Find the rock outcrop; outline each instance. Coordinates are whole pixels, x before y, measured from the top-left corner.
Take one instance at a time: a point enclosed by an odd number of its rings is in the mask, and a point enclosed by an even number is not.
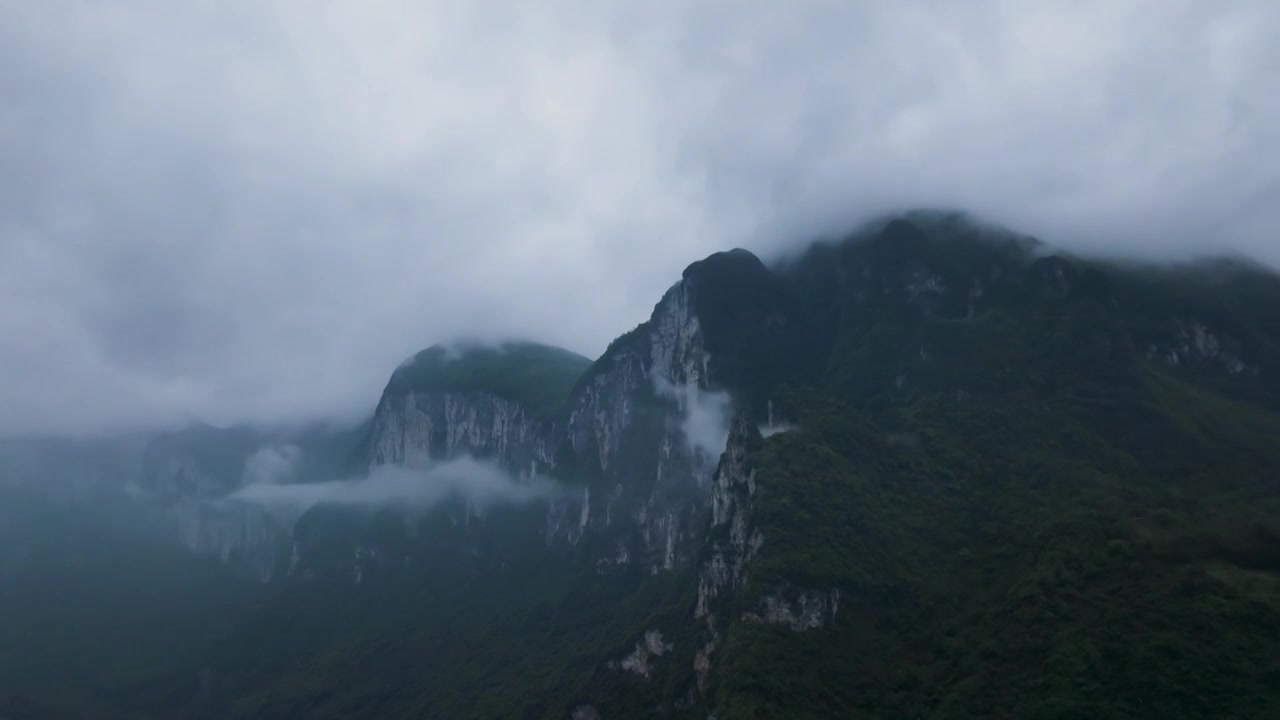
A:
[[[449,459],[465,455],[496,460],[513,472],[527,478],[552,464],[554,452],[549,425],[536,419],[517,401],[482,392],[428,392],[386,395],[374,415],[369,466],[398,465],[413,468],[428,467],[433,460]]]

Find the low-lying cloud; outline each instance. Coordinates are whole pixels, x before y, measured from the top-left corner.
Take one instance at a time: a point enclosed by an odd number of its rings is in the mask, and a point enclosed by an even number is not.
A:
[[[716,465],[727,444],[732,408],[731,396],[726,392],[705,390],[694,384],[677,385],[660,378],[655,378],[655,388],[659,395],[675,401],[681,416],[681,429],[689,450],[712,467]]]
[[[369,507],[395,506],[423,510],[450,499],[464,500],[480,511],[496,505],[520,504],[557,497],[563,494],[563,488],[549,478],[538,476],[525,480],[517,479],[493,462],[478,460],[468,456],[439,463],[425,469],[412,469],[399,466],[384,466],[376,468],[365,478],[331,482],[286,484],[262,483],[245,486],[228,496],[226,500],[258,505],[278,515],[295,516],[318,504]]]
[[[294,445],[280,445],[278,446],[265,446],[246,459],[242,481],[242,485],[272,485],[290,481],[296,477],[302,458],[302,450]]]
[[[778,434],[792,431],[796,428],[793,424],[782,422],[776,423],[767,423],[759,425],[758,430],[762,436],[766,438]]]
[[[761,435],[766,438],[781,433],[789,432],[795,429],[795,425],[783,419],[776,414],[773,401],[769,401],[765,422],[759,424],[757,428]]]

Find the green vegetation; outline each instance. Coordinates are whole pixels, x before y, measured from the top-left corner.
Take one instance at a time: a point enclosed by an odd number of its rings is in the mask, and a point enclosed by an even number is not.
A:
[[[392,394],[439,391],[469,392],[482,391],[519,402],[529,411],[540,417],[550,416],[560,410],[574,384],[592,362],[588,359],[564,349],[528,342],[509,342],[494,346],[473,345],[456,348],[437,345],[420,352],[394,372],[385,392]]]
[[[1238,266],[1167,270],[1096,266],[1067,258],[1036,256],[1022,243],[930,236],[938,226],[920,222],[922,230],[901,226],[833,249],[857,289],[819,283],[806,286],[826,305],[833,337],[826,372],[781,394],[780,406],[800,430],[773,437],[753,459],[762,489],[756,521],[767,540],[739,609],[748,608],[779,585],[842,591],[835,627],[798,635],[775,627],[739,623],[731,630],[718,676],[717,717],[1020,718],[1259,718],[1280,713],[1280,608],[1280,426],[1264,370],[1246,381],[1210,353],[1190,352],[1176,365],[1146,347],[1198,321],[1255,368],[1275,367],[1275,304],[1252,304],[1280,290],[1280,281],[1256,269]],[[942,279],[928,295],[900,291],[923,273]],[[885,262],[898,241],[914,245],[903,265]],[[981,298],[973,297],[975,277],[985,285]]]

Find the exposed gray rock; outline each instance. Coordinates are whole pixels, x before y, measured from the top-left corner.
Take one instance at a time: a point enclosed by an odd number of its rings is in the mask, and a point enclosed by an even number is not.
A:
[[[466,455],[495,460],[515,474],[526,477],[551,464],[554,452],[553,440],[545,424],[531,417],[518,402],[486,393],[411,392],[384,397],[376,412],[373,425],[370,467],[382,465],[400,465],[413,468],[426,467],[432,462]]]
[[[710,560],[705,564],[700,575],[698,597],[694,616],[703,617],[709,614],[711,603],[726,589],[736,589],[744,582],[746,565],[758,553],[764,542],[763,534],[752,527],[753,502],[757,492],[756,473],[748,464],[753,432],[758,433],[743,415],[733,421],[728,444],[712,484],[712,533],[722,528],[728,528],[728,541],[714,543]]]
[[[840,598],[839,590],[819,591],[808,590],[794,591],[787,587],[764,596],[760,601],[756,611],[743,613],[743,621],[785,625],[798,632],[826,627],[833,623],[838,610]]]
[[[670,652],[675,648],[672,643],[665,642],[662,633],[658,630],[650,628],[636,644],[634,650],[615,664],[618,669],[634,673],[646,678],[650,675],[653,669],[653,660]]]
[[[925,269],[916,269],[911,274],[906,283],[906,289],[909,297],[913,299],[922,295],[931,294],[943,294],[946,290],[946,285],[942,278],[935,273]]]
[[[727,445],[712,483],[711,520],[712,545],[710,557],[700,569],[694,616],[704,622],[703,644],[695,654],[693,665],[699,688],[705,689],[720,636],[716,613],[716,607],[727,607],[729,598],[745,585],[748,565],[758,554],[766,540],[753,522],[754,507],[759,490],[755,472],[749,462],[749,455],[760,439],[759,432],[746,416],[736,416],[732,422]]]
[[[594,447],[601,470],[608,470],[612,458],[617,451],[624,431],[631,420],[632,406],[636,393],[648,386],[647,368],[643,356],[628,348],[611,358],[609,369],[594,375],[573,397],[567,430],[572,448],[576,453],[586,453],[589,447]]]
[[[185,547],[198,554],[216,557],[225,563],[232,564],[247,570],[261,581],[270,581],[275,573],[277,558],[288,536],[286,529],[269,514],[259,508],[242,504],[191,499],[170,506],[165,511],[168,520]]]
[[[466,454],[494,460],[516,476],[555,475],[557,452],[572,452],[588,484],[578,491],[546,501],[544,538],[547,545],[579,545],[587,535],[603,535],[603,554],[595,560],[597,569],[639,564],[656,573],[672,570],[696,557],[711,496],[710,480],[724,444],[723,419],[729,397],[710,390],[709,363],[701,325],[692,301],[689,277],[669,288],[646,324],[617,341],[590,369],[568,398],[566,416],[559,422],[532,418],[518,402],[482,392],[393,392],[383,397],[371,426],[369,467],[389,464],[418,467]],[[652,482],[623,486],[629,469],[617,467],[615,460],[625,438],[627,442],[654,443],[654,447],[630,449],[657,459]],[[638,416],[650,425],[629,433]]]
[[[701,325],[691,306],[689,280],[683,280],[667,291],[656,308],[651,320],[650,346],[651,356],[651,375],[675,385],[689,385],[705,388],[709,378],[708,367],[710,359],[704,348]]]
[[[1173,367],[1194,366],[1213,368],[1230,375],[1259,375],[1258,368],[1246,362],[1236,350],[1230,349],[1236,345],[1223,337],[1195,318],[1178,320],[1176,334],[1166,341],[1148,344],[1146,355],[1149,360],[1161,362]]]

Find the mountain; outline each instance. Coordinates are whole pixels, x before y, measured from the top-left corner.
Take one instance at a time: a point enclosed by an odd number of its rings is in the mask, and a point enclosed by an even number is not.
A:
[[[269,580],[215,635],[193,639],[199,652],[102,701],[116,716],[241,718],[520,717],[912,718],[1269,717],[1280,710],[1280,466],[1280,277],[1248,262],[1223,260],[1162,267],[1083,259],[961,215],[925,212],[887,218],[838,241],[819,243],[770,267],[745,250],[718,253],[690,266],[641,325],[617,338],[595,362],[535,343],[429,348],[393,372],[372,419],[347,440],[369,483],[392,471],[425,483],[483,466],[505,472],[504,491],[478,496],[481,476],[452,483],[433,504],[318,502],[282,532]]]

